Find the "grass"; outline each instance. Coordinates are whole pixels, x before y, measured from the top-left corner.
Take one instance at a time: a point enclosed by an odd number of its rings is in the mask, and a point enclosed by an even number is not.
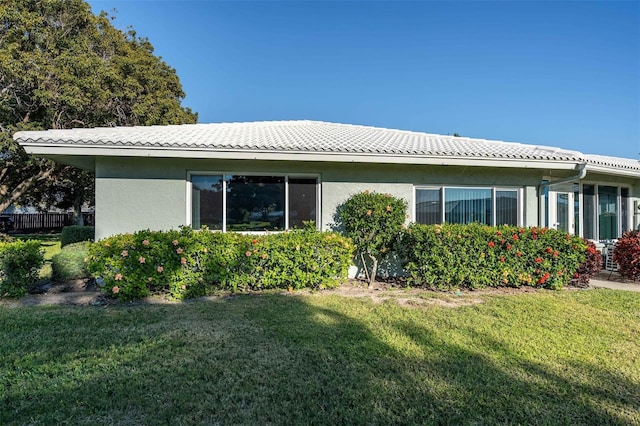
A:
[[[278,295],[246,296],[168,305],[116,305],[104,307],[0,307],[0,424],[493,424],[640,424],[640,294],[602,290],[483,295],[484,303],[451,309],[434,305],[419,309],[399,305],[392,300],[376,305],[369,300],[331,295]]]
[[[15,238],[21,240],[37,240],[41,242],[41,246],[44,251],[45,262],[40,271],[40,278],[48,280],[51,279],[52,274],[51,261],[53,256],[61,251],[60,233],[51,233],[49,234],[27,234],[11,235]]]

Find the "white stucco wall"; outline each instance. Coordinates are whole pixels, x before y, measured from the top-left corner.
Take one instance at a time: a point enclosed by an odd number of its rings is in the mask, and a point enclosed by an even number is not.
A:
[[[366,190],[388,193],[406,200],[408,204],[409,221],[413,220],[414,186],[474,186],[520,188],[522,197],[522,225],[527,226],[537,226],[539,217],[539,202],[536,187],[545,175],[541,170],[451,166],[429,166],[386,164],[325,163],[318,162],[302,163],[276,161],[163,159],[137,158],[97,158],[96,163],[96,237],[101,238],[118,233],[131,232],[141,229],[168,229],[190,224],[188,188],[188,173],[234,173],[289,174],[317,176],[321,183],[321,200],[320,225],[323,230],[331,230],[335,222],[334,215],[336,208],[352,194]],[[637,200],[638,189],[630,179],[608,179],[610,183],[628,184]],[[591,176],[595,179],[602,179],[606,176]]]

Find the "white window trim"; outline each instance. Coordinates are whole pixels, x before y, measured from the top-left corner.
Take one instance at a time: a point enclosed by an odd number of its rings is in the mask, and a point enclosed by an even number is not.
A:
[[[195,170],[193,171],[187,171],[186,188],[186,226],[192,226],[192,192],[193,188],[192,181],[192,176],[222,176],[223,188],[223,202],[222,229],[216,232],[227,232],[227,217],[226,213],[227,207],[227,199],[226,195],[227,187],[227,181],[226,177],[235,175],[246,176],[264,176],[283,177],[285,182],[285,230],[289,230],[289,178],[316,179],[316,229],[321,230],[321,213],[322,215],[321,194],[322,184],[321,175],[316,173],[302,173],[264,172],[221,171],[201,171]],[[269,233],[282,232],[282,231],[241,231],[240,234],[255,234],[257,235]]]
[[[523,187],[493,186],[456,185],[414,185],[413,189],[412,216],[412,222],[416,224],[416,204],[417,196],[416,191],[421,190],[435,190],[439,191],[440,197],[440,223],[445,223],[445,206],[446,202],[445,197],[445,189],[468,189],[491,190],[492,198],[492,216],[491,220],[493,224],[492,226],[497,226],[496,221],[496,191],[513,191],[517,192],[517,224],[514,226],[523,226],[524,221],[523,192]]]

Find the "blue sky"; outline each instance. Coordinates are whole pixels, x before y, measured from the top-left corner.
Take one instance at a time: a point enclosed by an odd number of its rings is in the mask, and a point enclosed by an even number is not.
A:
[[[640,1],[572,2],[472,2],[403,2],[333,1],[263,2],[91,0],[94,12],[117,10],[115,24],[121,30],[130,26],[153,43],[157,54],[177,70],[187,96],[183,104],[198,112],[200,123],[305,119],[374,126],[554,146],[590,153],[640,159]]]

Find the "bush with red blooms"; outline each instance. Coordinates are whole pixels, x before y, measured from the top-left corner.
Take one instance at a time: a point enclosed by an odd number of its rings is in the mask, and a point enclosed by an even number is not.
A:
[[[585,260],[580,265],[578,269],[574,274],[570,284],[579,287],[586,287],[593,276],[602,270],[602,256],[600,251],[596,249],[595,243],[587,240],[584,240],[587,245]]]
[[[623,277],[635,280],[640,279],[640,232],[636,231],[630,231],[623,233],[622,238],[618,239],[613,252],[613,260],[618,266],[618,271]]]

